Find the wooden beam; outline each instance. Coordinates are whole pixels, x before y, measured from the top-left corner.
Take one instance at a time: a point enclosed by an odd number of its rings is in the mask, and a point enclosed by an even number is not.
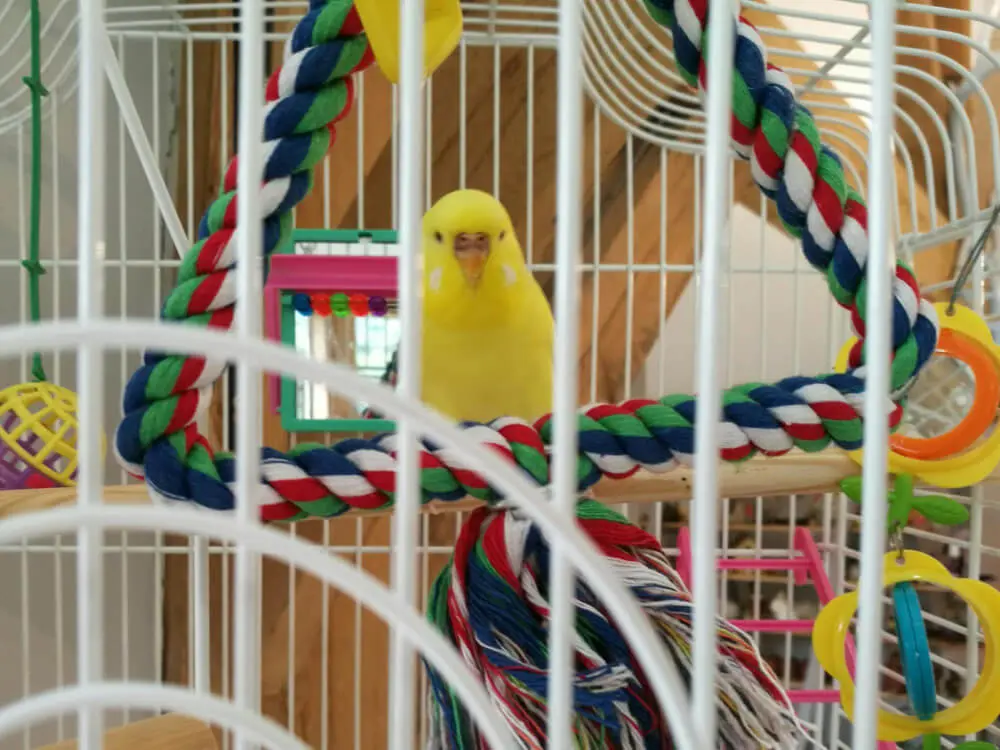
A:
[[[942,54],[942,39],[924,32],[932,32],[938,28],[939,16],[917,10],[913,6],[935,7],[942,4],[940,0],[915,0],[897,11],[897,48],[896,65],[917,71],[898,70],[896,82],[898,88],[895,99],[897,107],[912,119],[912,125],[898,118],[896,129],[913,162],[914,174],[918,184],[927,188],[933,185],[937,207],[946,213],[957,197],[948,194],[945,158],[945,150],[949,146],[948,129],[948,115],[951,107],[944,90],[947,80],[957,78],[957,73],[930,54]],[[956,54],[960,45],[952,44],[950,48]]]
[[[956,34],[967,39],[972,39],[971,0],[933,0],[934,5],[938,8],[962,12],[964,15],[954,16],[938,15],[934,16],[934,25],[937,31]],[[971,71],[973,64],[972,46],[967,42],[939,37],[937,41],[938,51],[967,71]],[[961,74],[947,66],[943,72],[943,80],[949,83],[962,83],[962,78]]]
[[[338,229],[372,225],[359,223],[358,196],[362,195],[361,206],[367,201],[382,205],[390,193],[382,192],[385,186],[377,185],[371,191],[373,170],[382,157],[392,153],[393,87],[375,66],[355,78],[355,101],[351,114],[337,124],[334,142],[325,161],[315,170],[313,190],[295,209],[296,228]],[[275,8],[274,32],[289,34],[301,15],[300,7]],[[272,42],[269,49],[270,70],[281,66],[284,54],[284,42]],[[391,226],[385,223],[377,228]]]
[[[459,129],[461,114],[459,103],[463,81],[459,53],[446,60],[436,73],[431,84],[431,111],[428,136],[428,142],[432,152],[430,167],[432,191],[437,194],[459,187],[460,140]],[[467,121],[466,132],[470,169],[488,157],[481,153],[492,132],[492,92],[494,59],[491,50],[483,48],[468,48],[465,52],[468,59],[466,86]],[[374,156],[363,197],[353,196],[344,215],[356,226],[363,221],[363,227],[376,229],[393,227],[393,208],[395,157],[391,148],[384,148]],[[500,81],[508,80],[511,66],[516,66],[517,51],[505,50],[500,55]],[[467,186],[491,190],[491,184],[485,185],[470,181]]]
[[[992,166],[992,158],[997,145],[994,141],[988,119],[988,114],[991,110],[1000,119],[1000,74],[993,72],[982,81],[988,100],[978,96],[970,97],[965,108],[970,119],[975,138],[970,158],[977,164],[977,188],[981,207],[988,206],[992,200],[992,194],[1000,188],[995,182]]]
[[[135,750],[140,747],[144,750],[217,750],[220,746],[215,732],[211,726],[200,720],[179,714],[166,714],[111,729],[103,735],[103,747],[107,750]],[[68,740],[40,748],[38,750],[77,750],[79,746],[77,740]]]

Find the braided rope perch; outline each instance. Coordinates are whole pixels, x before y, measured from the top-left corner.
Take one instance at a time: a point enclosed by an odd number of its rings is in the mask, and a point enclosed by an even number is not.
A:
[[[810,112],[796,101],[788,75],[766,61],[766,49],[754,27],[741,17],[737,23],[732,125],[733,148],[749,161],[760,189],[774,201],[787,231],[800,238],[807,260],[825,276],[834,299],[848,310],[860,339],[864,336],[865,263],[868,256],[865,203],[847,184],[839,158],[820,142],[819,131]],[[374,61],[351,0],[311,0],[309,11],[291,33],[286,63],[267,81],[264,134],[265,166],[261,190],[265,257],[288,238],[292,210],[311,190],[312,171],[333,144],[336,123],[348,114],[353,101],[352,76]],[[195,425],[226,365],[203,358],[149,351],[126,387],[115,445],[120,462],[160,497],[194,502],[216,511],[233,509],[233,456],[214,452]],[[788,378],[772,385],[748,384],[725,391],[721,424],[721,459],[740,462],[757,453],[776,456],[795,448],[817,452],[832,443],[847,450],[862,446],[861,407],[865,381],[863,341],[850,354],[850,373]],[[287,453],[264,447],[261,458],[261,512],[263,519],[289,521],[392,505],[395,486],[394,434],[347,440],[329,446],[301,444]],[[679,394],[658,400],[584,406],[579,415],[579,484],[581,491],[604,477],[622,478],[642,469],[658,473],[692,463],[696,399]],[[220,196],[208,208],[199,227],[199,240],[183,259],[176,288],[167,298],[162,315],[168,320],[221,328],[231,327],[235,303],[236,158],[227,169]],[[915,276],[904,263],[897,264],[894,284],[892,388],[897,400],[932,355],[939,335],[934,307],[920,298]],[[504,416],[485,424],[465,424],[471,439],[493,445],[539,483],[548,483],[549,417],[532,424]],[[705,68],[701,45],[707,30],[707,0],[644,0],[651,17],[672,30],[677,66],[688,83],[703,89]],[[489,501],[499,496],[484,480],[464,467],[459,457],[424,444],[421,479],[424,500],[454,500],[468,495]],[[889,422],[898,425],[902,409],[893,403]]]

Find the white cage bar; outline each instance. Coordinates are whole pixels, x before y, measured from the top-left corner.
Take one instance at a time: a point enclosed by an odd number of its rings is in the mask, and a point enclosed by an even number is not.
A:
[[[317,561],[331,557],[357,600],[398,615],[407,601],[424,610],[434,561],[451,552],[456,531],[417,513],[415,430],[433,426],[443,442],[458,434],[405,403],[397,535],[388,537],[378,518],[345,519],[316,531],[302,523],[281,539],[255,522],[256,454],[269,417],[260,411],[260,356],[378,401],[341,367],[301,362],[248,342],[259,335],[259,307],[241,303],[236,343],[115,320],[156,318],[213,189],[198,185],[203,158],[214,182],[240,144],[239,215],[259,215],[260,153],[245,148],[261,130],[263,73],[273,70],[290,24],[308,8],[303,1],[43,3],[43,79],[50,90],[44,109],[44,317],[66,325],[44,329],[53,379],[78,390],[90,435],[80,446],[85,475],[76,509],[54,512],[50,522],[0,512],[0,552],[11,624],[0,624],[0,645],[20,651],[0,689],[0,748],[31,748],[78,736],[83,748],[97,747],[100,731],[170,706],[225,725],[224,747],[253,747],[267,739],[357,750],[379,744],[366,709],[374,680],[389,686],[379,705],[394,748],[422,744],[429,732],[411,650],[429,645],[398,640],[392,659],[371,660],[383,638],[361,606],[345,603]],[[584,576],[621,611],[641,659],[658,664],[659,649],[609,575],[587,561],[581,534],[565,529],[575,449],[569,413],[580,403],[697,392],[710,407],[725,384],[827,371],[849,328],[795,242],[774,228],[765,199],[747,199],[746,177],[726,152],[728,98],[710,66],[707,98],[681,84],[666,34],[645,24],[641,2],[463,2],[466,29],[448,70],[420,86],[416,64],[398,91],[369,72],[359,78],[353,117],[317,174],[307,226],[400,230],[403,247],[416,245],[421,211],[447,189],[483,187],[515,206],[528,262],[556,301],[558,376],[582,375],[581,394],[557,388],[554,496],[561,502],[527,512],[546,528],[564,527],[555,557],[564,592],[571,572]],[[895,11],[969,23],[970,35],[894,21],[893,10],[855,0],[754,2],[740,5],[791,76],[857,190],[872,197],[870,218],[872,289],[888,288],[885,261],[894,252],[925,269],[924,293],[950,293],[957,269],[989,217],[1000,172],[1000,132],[995,111],[997,3],[975,3],[968,12],[922,3],[895,3]],[[680,747],[711,742],[715,610],[734,619],[761,619],[773,610],[810,612],[816,603],[787,576],[714,570],[719,557],[763,559],[789,554],[798,520],[807,514],[837,592],[863,587],[860,653],[888,653],[895,640],[877,611],[883,518],[856,510],[834,492],[716,497],[729,480],[716,469],[717,437],[701,416],[693,518],[684,502],[629,503],[629,518],[651,530],[676,555],[677,531],[691,520],[696,546],[695,725],[674,732]],[[221,441],[238,452],[238,530],[181,538],[197,527],[194,518],[101,503],[101,487],[133,482],[98,450],[97,424],[114,427],[124,384],[153,335],[181,349],[198,345],[237,360],[239,400],[214,418]],[[1,6],[0,167],[15,197],[0,207],[0,284],[19,293],[0,303],[5,382],[26,381],[33,335],[15,330],[30,315],[21,263],[28,255],[30,112],[20,79],[27,70],[27,7],[11,1]],[[907,543],[937,550],[970,577],[1000,574],[1000,538],[990,531],[1000,512],[994,483],[951,494],[969,507],[972,520],[959,536],[909,527]],[[876,704],[893,705],[901,670],[882,662],[858,672],[858,709],[853,726],[831,705],[804,715],[821,747],[872,747]],[[954,703],[950,681],[969,689],[983,663],[976,624],[965,611],[937,599],[926,620],[938,632],[939,706]],[[400,397],[419,394],[418,255],[402,252]],[[814,668],[798,675],[802,637],[754,633],[788,688],[830,686]],[[996,258],[992,244],[964,292],[964,301],[996,325]],[[265,611],[264,566],[281,556],[287,610],[274,619]],[[541,503],[541,495],[483,451],[468,453],[515,496]],[[568,682],[553,692],[552,747],[570,747]],[[691,710],[671,671],[652,677],[668,718]],[[948,416],[934,394],[938,384],[915,396],[910,420],[929,425]],[[260,299],[259,265],[241,263],[237,283],[239,300]],[[320,665],[303,681],[301,631],[317,628]],[[408,4],[402,54],[419,59],[422,41],[412,28],[424,3]],[[868,449],[867,492],[884,495],[884,456]],[[168,683],[167,670],[199,692],[198,699],[126,682]],[[553,82],[580,78],[586,95],[578,114]],[[870,411],[888,379],[887,358],[869,369]],[[553,610],[553,638],[566,637],[572,607],[560,596]],[[321,606],[304,611],[296,589],[311,580]],[[942,51],[949,44],[971,49],[968,69]],[[217,103],[195,95],[201,75],[214,81]],[[257,710],[284,725],[285,733],[250,722]],[[937,270],[938,249],[957,242],[955,260]],[[570,668],[557,639],[553,644],[555,675]],[[300,707],[308,700],[343,706],[306,715]],[[255,228],[240,234],[241,258],[257,243]],[[878,293],[870,295],[870,319],[888,314]],[[888,347],[887,333],[874,326],[869,347]],[[185,605],[167,597],[182,576]],[[892,35],[908,58],[892,64]],[[409,609],[397,634],[418,627]],[[865,437],[885,442],[873,420]],[[115,680],[87,697],[89,683]],[[272,662],[260,653],[281,639]],[[708,44],[729,45],[724,28]],[[923,72],[924,59],[949,80]],[[277,637],[259,634],[265,618]],[[469,705],[490,710],[482,694]],[[105,74],[112,94],[102,106]]]

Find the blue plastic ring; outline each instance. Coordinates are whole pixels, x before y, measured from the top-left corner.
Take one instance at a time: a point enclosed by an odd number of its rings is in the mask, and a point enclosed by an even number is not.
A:
[[[899,643],[904,679],[909,700],[916,716],[923,721],[931,719],[937,711],[936,692],[936,684],[925,625],[917,593],[912,583],[903,582],[893,586],[892,595],[895,612],[895,628]]]

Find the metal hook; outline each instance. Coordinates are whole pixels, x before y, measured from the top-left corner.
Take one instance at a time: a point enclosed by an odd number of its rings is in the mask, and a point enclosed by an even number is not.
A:
[[[903,526],[897,524],[890,533],[890,543],[896,554],[896,563],[902,565],[905,561],[905,547],[903,535]]]
[[[1000,215],[1000,202],[993,207],[986,226],[977,239],[975,244],[970,250],[969,254],[957,275],[947,310],[949,316],[954,314],[954,309],[961,291],[972,272],[974,266],[984,251],[990,235]]]

